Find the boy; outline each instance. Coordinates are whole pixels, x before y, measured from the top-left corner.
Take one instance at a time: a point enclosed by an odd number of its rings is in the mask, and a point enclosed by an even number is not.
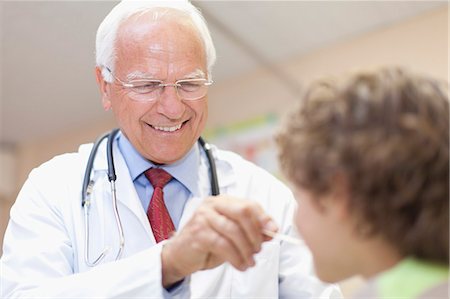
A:
[[[284,126],[277,136],[280,164],[286,176],[292,184],[299,206],[295,219],[297,227],[313,254],[317,274],[323,281],[336,282],[359,274],[370,280],[368,285],[358,294],[357,298],[448,298],[449,226],[449,114],[448,89],[433,79],[413,74],[399,68],[391,68],[373,72],[359,73],[339,82],[321,81],[312,85],[306,93],[297,109],[288,115]]]

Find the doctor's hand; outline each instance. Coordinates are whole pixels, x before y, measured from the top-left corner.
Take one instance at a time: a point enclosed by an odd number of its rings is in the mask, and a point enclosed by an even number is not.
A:
[[[236,268],[242,271],[255,265],[253,256],[261,250],[262,243],[272,238],[263,234],[263,228],[275,232],[279,229],[272,220],[263,210],[259,204],[248,200],[243,200],[224,195],[207,198],[180,232],[170,239],[164,246],[161,253],[163,286],[167,287],[173,284],[194,272],[213,268],[227,261]]]

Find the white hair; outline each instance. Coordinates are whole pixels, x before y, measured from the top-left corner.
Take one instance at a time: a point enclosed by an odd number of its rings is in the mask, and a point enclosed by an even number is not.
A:
[[[115,69],[117,31],[121,23],[137,13],[142,13],[163,8],[171,8],[185,13],[191,20],[198,32],[202,41],[206,55],[208,76],[211,80],[211,71],[216,59],[216,51],[208,28],[205,20],[200,11],[187,0],[178,0],[174,1],[164,0],[160,1],[138,0],[123,0],[114,7],[101,23],[97,31],[96,40],[96,65],[102,69],[102,74],[105,81],[112,82],[114,77],[104,67],[108,67],[113,73]]]

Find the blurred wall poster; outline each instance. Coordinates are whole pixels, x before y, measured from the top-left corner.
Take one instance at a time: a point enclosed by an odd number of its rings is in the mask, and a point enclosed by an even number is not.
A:
[[[219,147],[220,149],[229,150],[239,154],[243,157],[268,171],[274,175],[279,177],[279,171],[277,159],[277,151],[274,139],[274,135],[278,127],[278,119],[276,115],[272,114],[268,114],[236,123],[230,124],[226,126],[208,129],[204,135],[207,141]]]

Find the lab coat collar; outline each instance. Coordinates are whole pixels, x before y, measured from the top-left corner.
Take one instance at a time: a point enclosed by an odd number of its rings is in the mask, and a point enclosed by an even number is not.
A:
[[[94,170],[107,170],[107,166],[106,147],[107,142],[105,139],[100,145],[97,152],[94,162],[93,167]],[[90,144],[84,144],[79,147],[79,153],[86,157],[86,162],[94,145],[92,143]]]

